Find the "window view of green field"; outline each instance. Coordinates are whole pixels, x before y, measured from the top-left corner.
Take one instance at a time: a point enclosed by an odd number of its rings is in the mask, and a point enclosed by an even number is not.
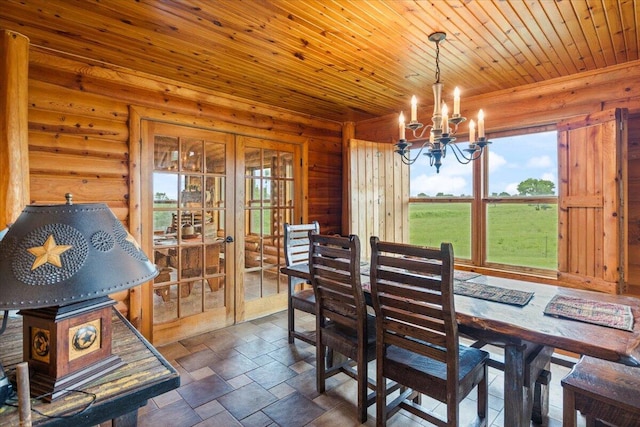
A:
[[[488,204],[488,229],[490,237],[487,243],[487,259],[493,263],[523,266],[553,270],[557,268],[557,207],[540,208],[535,205],[521,204],[502,204],[498,205]],[[469,259],[471,255],[471,247],[470,204],[462,203],[438,203],[420,204],[412,203],[410,207],[410,243],[420,245],[439,247],[441,242],[449,242],[453,244],[455,258]]]
[[[476,201],[486,209],[486,223],[481,226],[485,229],[474,231],[480,236],[485,236],[486,253],[482,265],[496,264],[529,268],[551,270],[557,269],[557,144],[556,132],[541,133],[492,139],[489,150],[482,155],[489,156],[489,167],[484,172],[488,186],[482,200]],[[452,155],[444,159],[439,173],[429,166],[428,159],[418,159],[410,168],[412,201],[409,211],[409,227],[410,243],[438,247],[442,241],[453,243],[455,257],[461,259],[472,259],[472,237],[471,204],[473,192],[472,164],[460,165]]]
[[[409,209],[409,240],[411,244],[435,247],[439,247],[442,242],[448,242],[453,245],[455,258],[471,259],[471,206],[467,203],[431,203],[425,204],[411,203]]]

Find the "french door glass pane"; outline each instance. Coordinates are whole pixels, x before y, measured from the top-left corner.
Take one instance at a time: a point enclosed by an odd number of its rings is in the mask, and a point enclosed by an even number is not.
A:
[[[224,228],[225,210],[225,144],[189,137],[177,137],[155,136],[154,141],[153,204],[154,260],[160,272],[154,281],[154,323],[169,322],[225,306],[225,274],[224,267],[225,251],[224,238],[227,234]]]
[[[245,300],[249,301],[286,291],[283,278],[278,269],[284,264],[282,246],[282,230],[284,222],[291,219],[293,208],[293,180],[292,153],[253,147],[248,147],[245,151],[245,268],[244,276]]]

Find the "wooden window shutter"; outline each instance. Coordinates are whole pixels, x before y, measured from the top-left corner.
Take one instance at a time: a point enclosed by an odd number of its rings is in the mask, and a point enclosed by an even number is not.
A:
[[[569,285],[612,293],[624,292],[624,273],[627,262],[626,249],[627,234],[626,227],[626,181],[627,119],[628,113],[626,109],[614,109],[564,121],[558,123],[559,207],[558,278]]]
[[[361,241],[362,259],[369,258],[370,254],[369,238],[374,235],[385,241],[403,242],[407,244],[409,235],[408,225],[409,175],[409,166],[402,163],[400,156],[395,153],[393,144],[350,139],[348,145],[348,162],[349,166],[347,180],[348,222],[345,234],[357,234]]]

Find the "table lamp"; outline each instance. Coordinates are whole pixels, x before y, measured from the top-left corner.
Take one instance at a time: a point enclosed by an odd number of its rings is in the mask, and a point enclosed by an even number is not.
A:
[[[112,316],[114,301],[107,296],[153,279],[159,272],[142,250],[139,245],[105,204],[73,204],[71,194],[66,194],[67,203],[59,205],[28,205],[0,241],[0,310],[18,310],[23,317],[23,357],[30,367],[31,393],[50,401],[122,366],[124,362],[111,351]]]

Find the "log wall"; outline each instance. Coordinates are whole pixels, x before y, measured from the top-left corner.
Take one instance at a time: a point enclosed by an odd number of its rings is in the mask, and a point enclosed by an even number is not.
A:
[[[272,107],[179,85],[150,76],[56,55],[33,46],[29,53],[28,121],[29,125],[30,203],[64,203],[64,193],[72,192],[76,203],[102,202],[107,204],[125,225],[129,224],[130,167],[129,162],[129,105],[160,110],[169,117],[195,117],[210,124],[214,130],[278,140],[304,137],[308,142],[309,164],[308,191],[309,199],[308,220],[318,220],[323,231],[339,234],[341,226],[342,124],[319,119]],[[120,301],[119,310],[126,311],[128,295],[126,291],[114,297]]]

